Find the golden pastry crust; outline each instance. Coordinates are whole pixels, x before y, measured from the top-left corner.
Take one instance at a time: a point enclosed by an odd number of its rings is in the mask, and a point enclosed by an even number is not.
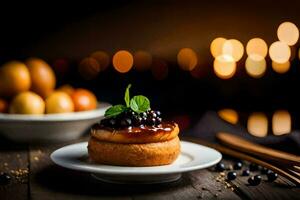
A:
[[[127,144],[115,143],[104,141],[99,140],[95,137],[91,137],[89,141],[88,148],[89,155],[91,160],[97,163],[112,165],[127,166],[139,166],[137,167],[146,166],[153,166],[166,165],[171,163],[176,160],[180,152],[180,141],[177,135],[172,139],[166,141],[149,143],[139,144]]]
[[[104,141],[113,143],[134,144],[152,143],[166,141],[171,140],[179,135],[179,128],[177,124],[175,123],[164,123],[159,127],[153,128],[149,127],[141,128],[140,127],[131,129],[112,130],[106,129],[92,129],[91,132],[91,136],[96,138],[100,141]]]

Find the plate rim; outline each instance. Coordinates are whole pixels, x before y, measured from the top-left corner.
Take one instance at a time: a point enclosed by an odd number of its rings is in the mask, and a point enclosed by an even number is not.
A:
[[[163,167],[167,168],[164,170],[156,171],[157,170],[151,171],[146,171],[146,172],[142,170],[140,171],[127,171],[113,170],[111,169],[109,170],[101,168],[97,170],[93,169],[97,166],[85,166],[83,169],[82,165],[78,166],[77,164],[67,164],[67,165],[63,162],[60,161],[55,158],[55,154],[60,151],[64,148],[70,148],[71,146],[80,145],[87,145],[88,142],[82,142],[64,146],[52,152],[50,156],[51,160],[56,164],[62,167],[74,170],[93,173],[109,175],[127,175],[125,176],[132,175],[159,175],[170,174],[181,173],[198,170],[202,169],[207,168],[216,164],[222,159],[222,154],[218,151],[210,147],[209,147],[189,141],[181,140],[181,144],[185,144],[201,146],[201,148],[205,148],[208,149],[213,152],[217,155],[218,159],[212,161],[201,165],[197,165],[186,167],[178,168],[169,170],[167,170],[168,165],[160,166],[152,166],[156,168],[159,167]],[[133,167],[136,168],[140,168],[149,169],[152,167]],[[104,166],[111,166],[109,165],[101,165]],[[121,166],[117,166],[121,168],[123,167]]]

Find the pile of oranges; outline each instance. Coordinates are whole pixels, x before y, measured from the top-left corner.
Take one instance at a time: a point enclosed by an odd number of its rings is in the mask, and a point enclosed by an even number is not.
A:
[[[56,78],[52,69],[44,60],[37,58],[28,58],[25,62],[11,61],[4,64],[0,69],[0,113],[23,114],[41,114],[64,113],[92,110],[97,107],[97,98],[91,91],[84,89],[75,89],[69,85],[62,86],[56,89]]]

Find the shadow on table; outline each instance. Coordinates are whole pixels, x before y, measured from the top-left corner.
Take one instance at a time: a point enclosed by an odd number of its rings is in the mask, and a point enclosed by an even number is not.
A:
[[[0,151],[3,152],[7,152],[19,150],[28,150],[28,144],[16,143],[6,138],[1,135],[0,136]]]
[[[158,192],[174,190],[187,186],[192,184],[188,176],[184,174],[181,179],[175,182],[170,183],[158,184],[129,184],[131,185],[123,184],[111,184],[102,182],[92,177],[91,174],[65,169],[58,166],[52,165],[36,173],[30,183],[35,183],[33,187],[39,187],[37,188],[31,188],[36,191],[43,190],[40,192],[46,193],[44,192],[50,189],[51,193],[56,192],[60,192],[72,194],[77,195],[88,195],[86,196],[103,195],[115,196],[122,195],[130,195],[147,194],[147,192]]]

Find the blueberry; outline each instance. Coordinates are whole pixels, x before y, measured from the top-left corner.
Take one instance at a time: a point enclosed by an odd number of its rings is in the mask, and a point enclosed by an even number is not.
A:
[[[245,169],[244,171],[243,169],[242,176],[249,176],[250,174],[250,170],[249,169]]]
[[[147,120],[147,124],[151,126],[154,126],[156,123],[156,119],[154,118],[148,118]]]
[[[262,175],[263,174],[267,174],[268,170],[268,168],[263,167],[261,170]]]
[[[0,172],[0,185],[5,185],[9,184],[11,180],[11,176],[9,174],[2,172]]]
[[[159,118],[161,116],[161,112],[157,110],[158,111],[155,111],[156,114]]]
[[[110,118],[112,119],[109,119],[108,125],[111,127],[115,127],[117,124],[117,120],[114,118]]]
[[[254,163],[251,163],[249,166],[249,170],[252,171],[257,171],[258,169],[258,165]]]
[[[157,116],[155,112],[154,112],[150,114],[152,115],[151,116],[154,118],[158,117]]]
[[[100,123],[101,125],[105,126],[109,126],[109,119],[107,118],[103,119],[100,121]]]
[[[148,117],[146,116],[148,116],[146,112],[142,112],[144,113],[141,113],[141,117],[146,118]]]
[[[253,186],[259,185],[260,184],[262,179],[260,175],[256,175],[254,176],[253,176],[248,179],[248,183]]]
[[[276,180],[278,176],[278,174],[270,170],[268,170],[266,174],[267,174],[268,181],[272,182]]]
[[[234,165],[234,169],[236,170],[240,170],[241,169],[243,165],[242,162],[236,162]]]
[[[125,119],[121,119],[120,124],[122,127],[127,127],[132,125],[132,120],[129,118],[123,118]]]
[[[127,111],[126,113],[125,111],[125,116],[131,118],[132,119],[135,115],[136,117],[136,113],[133,111]]]
[[[156,125],[157,125],[161,124],[162,120],[162,118],[158,117],[156,119]]]
[[[237,175],[236,172],[230,171],[229,173],[228,171],[227,178],[228,180],[232,180],[236,179]]]
[[[223,172],[225,170],[225,166],[224,163],[220,162],[216,165],[215,169],[220,172]]]
[[[142,117],[142,124],[147,124],[147,117]]]
[[[142,118],[138,116],[135,116],[133,119],[133,124],[136,126],[138,126],[142,124]]]

